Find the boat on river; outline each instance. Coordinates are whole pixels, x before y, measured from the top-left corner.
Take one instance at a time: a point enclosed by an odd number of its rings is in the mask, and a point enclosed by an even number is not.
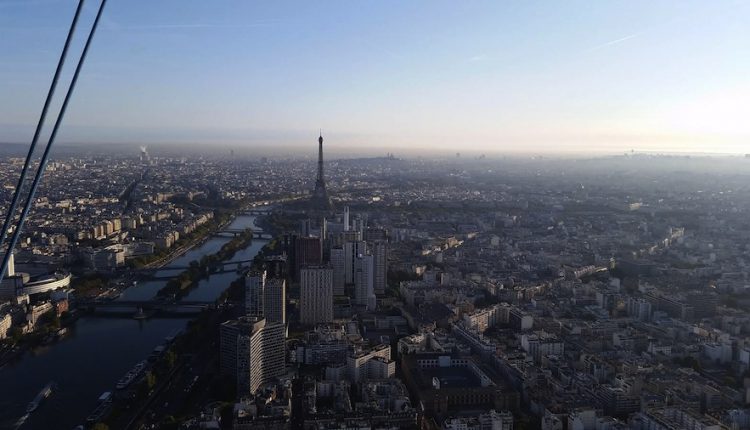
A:
[[[96,408],[92,412],[86,419],[87,424],[92,425],[96,423],[101,422],[110,412],[113,400],[112,399],[112,392],[105,392],[98,398],[98,402]]]
[[[35,411],[43,400],[47,398],[51,395],[54,383],[50,381],[37,395],[32,402],[27,405],[26,412],[31,413]]]
[[[147,365],[146,361],[142,361],[138,363],[130,370],[118,381],[116,385],[116,389],[121,390],[127,388],[133,381],[139,377]]]

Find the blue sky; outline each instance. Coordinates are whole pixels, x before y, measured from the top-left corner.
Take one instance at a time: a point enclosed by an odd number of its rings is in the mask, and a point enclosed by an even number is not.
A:
[[[621,151],[627,149],[750,153],[750,3],[743,1],[368,1],[110,0],[58,139],[70,142],[212,142],[238,145],[307,143],[322,126],[332,146],[455,148],[485,151]],[[76,4],[74,0],[0,0],[0,141],[26,142],[30,139]],[[81,28],[91,24],[98,1],[88,0]],[[79,52],[84,41],[81,35],[75,44]]]

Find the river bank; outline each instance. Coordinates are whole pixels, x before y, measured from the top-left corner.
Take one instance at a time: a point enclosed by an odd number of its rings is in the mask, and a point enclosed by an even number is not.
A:
[[[253,230],[248,228],[240,234],[222,246],[217,253],[203,256],[200,260],[194,260],[189,263],[189,268],[179,274],[176,278],[172,279],[161,289],[157,293],[157,297],[167,297],[175,299],[181,299],[189,288],[195,287],[198,281],[211,275],[214,269],[223,262],[232,259],[237,251],[245,248],[251,244],[253,240]]]
[[[70,326],[65,337],[48,345],[42,345],[29,349],[0,370],[0,385],[14,388],[0,393],[0,428],[15,428],[19,419],[24,418],[23,429],[72,428],[81,423],[96,404],[96,400],[103,391],[111,391],[118,380],[137,363],[147,357],[165,338],[186,327],[191,318],[155,318],[147,320],[136,320],[129,318],[103,318],[83,314],[78,321]],[[199,246],[192,248],[157,271],[160,276],[179,274],[183,269],[170,269],[188,266],[189,262],[217,252],[231,238],[221,237],[209,237]],[[184,300],[215,301],[237,276],[236,272],[215,273],[199,282],[186,296]],[[122,300],[150,300],[166,282],[154,280],[131,286],[123,291]],[[50,381],[54,381],[59,387],[50,398],[46,399],[33,414],[26,416],[25,405]],[[251,260],[268,241],[256,238],[245,248],[236,252],[235,259]],[[239,213],[227,228],[261,230],[255,223],[255,217]]]
[[[194,232],[195,237],[182,239],[179,245],[167,251],[167,253],[155,260],[146,262],[142,257],[128,260],[125,267],[110,275],[98,272],[85,274],[73,277],[71,285],[77,298],[83,298],[95,300],[116,298],[129,288],[141,280],[138,272],[132,269],[160,269],[171,264],[192,250],[203,245],[217,234],[232,224],[239,215],[235,212],[226,216],[219,225],[208,226],[203,230]]]
[[[215,225],[201,226],[192,233],[195,237],[188,237],[184,239],[187,242],[169,250],[165,256],[157,258],[155,261],[141,263],[140,265],[137,259],[131,260],[131,264],[136,268],[145,268],[149,269],[156,268],[160,268],[170,263],[175,259],[179,257],[191,249],[204,243],[215,234],[223,230],[233,222],[239,214],[236,212],[230,212],[219,215],[220,218],[209,221]]]
[[[46,330],[43,332],[35,332],[24,335],[21,339],[12,349],[4,350],[0,357],[0,370],[7,364],[19,358],[28,351],[34,348],[56,342],[63,338],[67,334],[67,330],[74,325],[82,314],[74,309],[72,312],[67,313],[66,317],[60,319],[60,326],[54,330]]]

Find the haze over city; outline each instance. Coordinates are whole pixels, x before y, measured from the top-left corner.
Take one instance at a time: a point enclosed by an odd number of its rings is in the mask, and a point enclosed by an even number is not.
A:
[[[721,153],[746,153],[750,133],[745,116],[750,98],[750,5],[741,1],[684,2],[622,1],[592,2],[350,2],[248,2],[244,1],[194,2],[174,1],[115,1],[109,4],[58,141],[62,143],[181,143],[301,147],[314,131],[324,127],[333,148],[433,149],[487,152],[586,153],[619,153],[632,149],[641,151]],[[0,142],[28,142],[75,3],[69,0],[0,1],[0,95]],[[96,9],[92,3],[85,8],[80,22],[89,26]],[[81,50],[82,36],[74,40],[72,52]],[[72,68],[69,63],[62,81],[69,78]]]
[[[412,1],[0,0],[0,430],[750,430],[750,128],[746,119],[750,97],[750,3],[742,1]]]

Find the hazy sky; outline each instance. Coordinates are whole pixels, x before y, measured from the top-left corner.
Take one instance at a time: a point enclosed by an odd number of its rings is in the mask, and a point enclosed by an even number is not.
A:
[[[403,1],[110,0],[59,136],[60,141],[105,142],[216,142],[228,144],[303,144],[314,140],[321,126],[331,145],[414,146],[506,151],[627,150],[671,150],[750,153],[750,3],[742,1],[665,1],[651,0],[597,1]],[[26,142],[30,139],[76,4],[74,0],[0,0],[0,141]],[[98,1],[88,0],[82,30],[90,26]]]

